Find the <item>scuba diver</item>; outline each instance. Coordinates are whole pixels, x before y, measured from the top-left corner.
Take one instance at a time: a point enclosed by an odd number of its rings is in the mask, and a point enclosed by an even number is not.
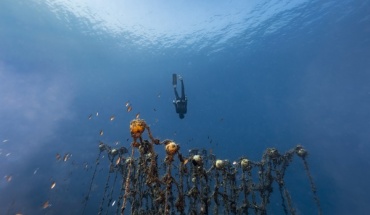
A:
[[[177,76],[177,74],[173,74],[173,85],[176,98],[173,101],[174,104],[176,109],[176,113],[178,113],[181,120],[182,118],[183,120],[185,114],[187,113],[187,98],[185,95],[184,85],[183,80],[181,76]],[[176,87],[177,87],[177,77],[181,82],[181,97],[179,97]]]

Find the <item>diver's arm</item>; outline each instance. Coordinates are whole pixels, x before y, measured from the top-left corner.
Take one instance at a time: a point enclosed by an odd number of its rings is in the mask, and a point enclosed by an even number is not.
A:
[[[173,78],[172,82],[174,87],[178,86],[177,85],[177,75],[175,72],[172,76]]]

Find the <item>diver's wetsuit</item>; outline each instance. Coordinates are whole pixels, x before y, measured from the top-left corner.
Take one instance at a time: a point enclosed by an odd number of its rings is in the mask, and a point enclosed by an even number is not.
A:
[[[179,97],[176,87],[176,82],[177,81],[173,81],[174,90],[176,98],[175,99],[173,102],[175,106],[176,110],[176,113],[178,113],[181,120],[182,118],[183,120],[185,114],[187,113],[187,98],[185,95],[184,85],[183,80],[184,79],[180,78],[181,84],[181,97]],[[174,78],[176,76],[177,79],[177,75],[176,74],[173,74]],[[175,80],[175,78],[173,79]]]

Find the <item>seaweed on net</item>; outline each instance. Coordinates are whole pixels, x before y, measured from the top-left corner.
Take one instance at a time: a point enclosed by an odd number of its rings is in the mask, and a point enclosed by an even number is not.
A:
[[[100,155],[103,151],[108,154],[110,164],[104,191],[99,208],[98,214],[108,214],[118,178],[121,182],[118,199],[115,205],[115,214],[143,214],[147,215],[154,214],[259,214],[267,214],[267,210],[273,190],[273,183],[277,184],[280,193],[282,209],[285,214],[297,214],[292,199],[285,184],[285,174],[288,167],[293,161],[294,156],[302,159],[317,209],[318,215],[322,213],[315,185],[309,170],[307,159],[308,152],[300,145],[293,148],[282,154],[276,148],[267,148],[262,157],[261,161],[252,161],[244,157],[232,163],[228,160],[219,159],[215,154],[208,154],[206,150],[191,149],[185,157],[181,152],[180,146],[173,141],[168,139],[161,141],[154,138],[149,127],[143,119],[133,119],[130,124],[130,131],[133,139],[130,156],[125,156],[128,152],[127,148],[123,147],[115,149],[101,142],[99,144],[99,153],[84,206],[83,214],[84,214],[91,190],[91,186],[95,177]],[[164,159],[158,159],[158,155],[154,149],[156,145],[163,145],[166,155]],[[142,139],[146,129],[149,139]],[[114,173],[114,180],[111,186],[110,175]],[[135,150],[140,154],[135,156]],[[104,203],[107,198],[108,202]]]

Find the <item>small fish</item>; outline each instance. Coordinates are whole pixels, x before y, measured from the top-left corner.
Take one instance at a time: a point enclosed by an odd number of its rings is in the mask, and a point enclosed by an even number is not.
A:
[[[116,118],[115,117],[113,114],[110,118],[110,121],[112,121]]]
[[[153,108],[154,111],[157,111],[156,108]]]
[[[61,158],[61,156],[58,152],[56,155],[56,160],[58,160],[58,162]]]
[[[69,159],[71,155],[67,153],[67,154],[64,155],[63,160],[65,162]]]
[[[136,119],[139,119],[140,115],[140,113],[137,113],[136,115]]]
[[[100,136],[103,136],[104,133],[103,130],[100,130],[100,134],[99,132]]]
[[[130,102],[128,100],[125,104],[126,107],[130,106]]]
[[[46,201],[45,203],[44,201],[42,208],[45,209],[52,206],[49,202],[50,201]]]
[[[56,184],[56,182],[52,182],[51,187],[51,189],[55,188]]]
[[[185,159],[183,163],[185,165],[188,163],[189,159]]]
[[[157,95],[158,99],[159,98],[161,97],[161,93],[160,91]]]
[[[92,118],[92,114],[90,114],[88,118],[90,121]]]
[[[96,112],[96,116],[100,115],[98,114],[100,113]]]
[[[35,169],[33,174],[35,175],[39,169],[38,167],[36,170]]]
[[[6,156],[12,155],[11,154],[11,153],[7,153]]]
[[[116,201],[113,201],[112,206],[113,207],[115,205]]]
[[[116,165],[118,165],[119,164],[121,160],[119,156],[118,159],[116,161]]]
[[[8,140],[6,139],[1,142],[5,143],[9,141]]]
[[[128,106],[127,108],[127,112],[130,112],[132,110],[132,106]]]
[[[7,182],[10,182],[12,180],[12,176],[11,175],[7,175],[3,177],[5,178]]]

